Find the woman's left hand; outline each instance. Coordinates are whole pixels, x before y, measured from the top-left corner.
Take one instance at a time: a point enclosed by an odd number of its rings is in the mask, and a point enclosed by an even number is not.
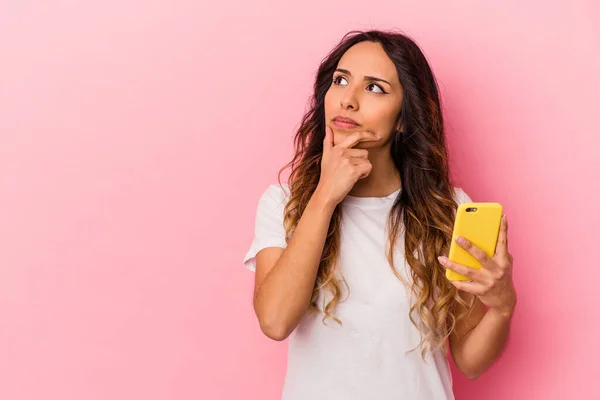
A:
[[[472,281],[451,281],[452,284],[460,290],[476,295],[484,305],[499,312],[504,315],[511,315],[516,305],[517,297],[512,278],[513,256],[509,253],[507,236],[508,226],[505,214],[502,220],[495,254],[492,259],[481,249],[474,245],[466,239],[461,237],[457,237],[457,243],[482,264],[482,269],[471,268],[454,262],[445,257],[437,257],[444,267],[452,270],[470,279]]]

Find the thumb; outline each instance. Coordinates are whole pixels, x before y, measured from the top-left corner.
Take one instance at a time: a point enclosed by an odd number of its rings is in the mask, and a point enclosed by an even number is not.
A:
[[[323,144],[323,152],[324,154],[332,149],[333,145],[333,133],[332,129],[328,126],[326,126],[325,131],[325,136]]]

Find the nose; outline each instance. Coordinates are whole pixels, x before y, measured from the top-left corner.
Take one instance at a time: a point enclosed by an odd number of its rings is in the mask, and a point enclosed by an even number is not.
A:
[[[341,105],[343,109],[354,110],[354,111],[358,110],[359,106],[359,103],[354,89],[350,87],[347,87],[343,94],[342,98],[341,99]]]

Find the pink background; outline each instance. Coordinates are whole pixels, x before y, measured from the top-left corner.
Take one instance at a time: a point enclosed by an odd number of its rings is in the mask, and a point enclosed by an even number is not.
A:
[[[285,343],[272,342],[261,335],[251,307],[253,276],[240,263],[252,239],[256,201],[268,184],[275,182],[277,169],[291,157],[291,139],[303,113],[319,61],[347,30],[397,27],[414,36],[428,56],[442,87],[457,183],[477,201],[500,201],[507,210],[519,303],[508,348],[503,358],[479,380],[471,382],[455,373],[455,391],[458,399],[600,399],[598,348],[600,267],[593,250],[597,250],[599,177],[600,11],[595,0],[550,1],[353,1],[253,2],[143,1],[1,1],[0,6],[0,399],[277,399],[285,372]]]

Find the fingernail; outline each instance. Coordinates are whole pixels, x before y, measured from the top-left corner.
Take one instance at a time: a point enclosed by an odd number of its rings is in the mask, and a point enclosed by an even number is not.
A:
[[[438,259],[440,263],[445,265],[448,259],[447,258],[443,256],[439,256]]]
[[[466,244],[466,240],[462,237],[460,235],[457,239],[457,243],[461,245],[465,245]]]

